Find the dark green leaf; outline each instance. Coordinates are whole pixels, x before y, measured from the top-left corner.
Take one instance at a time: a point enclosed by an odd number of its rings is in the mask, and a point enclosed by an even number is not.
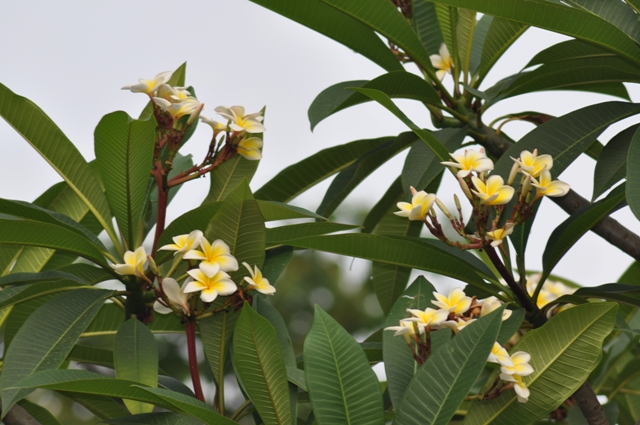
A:
[[[138,424],[147,425],[203,425],[204,423],[192,417],[177,413],[162,412],[160,413],[153,413],[138,415],[132,417],[115,419],[104,421],[105,423],[113,425],[134,425]]]
[[[381,392],[377,377],[371,368],[361,347],[335,320],[316,305],[313,322],[304,344],[304,356],[305,374],[309,395],[318,425],[339,424],[366,425],[385,424]]]
[[[17,403],[28,412],[39,425],[61,425],[61,424],[50,411],[43,407],[35,403],[23,399]]]
[[[602,151],[595,168],[594,175],[594,185],[592,202],[618,182],[626,177],[627,165],[627,157],[633,136],[640,125],[636,124],[624,130],[609,140]]]
[[[439,49],[444,40],[443,40],[433,3],[426,0],[412,0],[412,14],[413,26],[428,54],[439,54]]]
[[[352,230],[360,226],[329,222],[314,222],[312,223],[304,223],[270,228],[266,230],[266,244],[267,248],[278,246],[289,240],[303,237],[321,235],[343,231]]]
[[[98,347],[80,344],[76,344],[67,356],[67,360],[71,360],[80,363],[85,363],[94,364],[110,368],[114,368],[113,355],[113,351]]]
[[[472,68],[473,72],[477,74],[478,78],[474,84],[477,88],[484,78],[493,67],[497,61],[510,46],[528,29],[528,25],[496,17],[492,17],[482,49],[481,59],[480,59],[477,70]]]
[[[83,406],[97,417],[103,420],[108,419],[126,417],[130,417],[129,413],[121,403],[116,402],[113,398],[104,396],[66,392],[62,391],[57,391],[61,394],[66,397]]]
[[[10,287],[0,291],[0,308],[6,307],[20,303],[36,298],[48,295],[77,289],[86,285],[83,283],[79,283],[75,281],[64,279],[54,281],[48,281],[31,284]]]
[[[265,260],[261,269],[264,278],[266,278],[271,284],[275,286],[279,278],[289,263],[292,257],[293,251],[292,247],[286,246],[281,246],[283,247],[274,248],[267,251],[265,255]]]
[[[635,43],[640,43],[640,25],[636,14],[633,9],[628,6],[623,2],[612,0],[567,0],[568,4],[575,6],[590,12],[608,22],[614,25],[629,36]]]
[[[472,42],[472,47],[469,70],[471,75],[476,74],[481,61],[482,53],[488,32],[493,20],[493,17],[489,15],[484,15],[477,21]]]
[[[554,45],[540,52],[533,57],[525,67],[528,68],[537,65],[568,60],[590,58],[612,58],[616,55],[607,50],[580,40],[569,40]]]
[[[245,159],[245,158],[238,154],[224,163],[213,172],[210,173],[210,179],[211,183],[209,192],[203,203],[222,201],[245,179],[250,182],[258,166],[259,161]]]
[[[627,201],[631,210],[637,218],[640,217],[640,134],[640,130],[636,130],[632,138],[628,149],[627,162],[627,186],[626,191]]]
[[[526,310],[524,309],[513,310],[510,317],[505,321],[502,324],[496,341],[502,345],[503,345],[509,341],[519,329],[525,317]]]
[[[397,203],[399,198],[403,196],[403,190],[401,182],[401,177],[398,177],[391,185],[379,200],[369,211],[363,222],[363,226],[362,233],[372,233],[381,220],[385,215],[389,209]]]
[[[268,221],[284,220],[302,218],[314,218],[318,220],[326,221],[326,218],[313,212],[300,207],[298,207],[279,202],[271,201],[256,200],[258,206],[266,222]]]
[[[232,312],[227,312],[223,311],[215,315],[199,321],[200,334],[202,339],[203,349],[214,376],[215,382],[219,383],[223,382],[225,368],[228,362],[228,356],[233,330],[240,313],[238,311]]]

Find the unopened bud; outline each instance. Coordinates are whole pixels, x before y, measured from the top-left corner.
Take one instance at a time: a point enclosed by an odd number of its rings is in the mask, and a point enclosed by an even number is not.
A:
[[[453,216],[451,214],[444,204],[437,198],[435,200],[436,204],[440,210],[444,213],[447,218],[452,221],[454,220]]]
[[[155,261],[151,255],[147,255],[147,258],[149,266],[152,271],[156,276],[161,277],[162,275]]]
[[[461,210],[461,205],[458,197],[457,194],[454,194],[454,202],[457,210]]]
[[[530,191],[531,189],[531,176],[527,175],[524,180],[522,186],[522,199],[526,199],[526,197]]]
[[[458,176],[457,178],[462,189],[465,194],[468,198],[468,199],[473,200],[473,197],[471,192],[467,184],[462,178]]]
[[[417,190],[412,186],[410,186],[410,191],[412,195],[412,196],[416,194],[417,192]]]
[[[507,182],[507,185],[511,186],[515,180],[516,177],[518,173],[520,167],[518,163],[516,162],[514,162]]]

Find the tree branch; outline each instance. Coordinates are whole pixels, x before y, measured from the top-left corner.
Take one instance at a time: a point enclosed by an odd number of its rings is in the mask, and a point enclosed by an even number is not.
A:
[[[636,260],[640,262],[640,237],[611,217],[606,217],[590,230],[592,231]],[[481,129],[476,130],[484,138],[476,140],[480,143],[494,156],[499,157],[503,155],[515,142],[503,134],[498,134],[492,129],[486,126]],[[549,198],[570,215],[579,209],[590,204],[590,202],[575,191],[571,190],[566,196],[558,198],[557,197]]]
[[[584,417],[590,425],[609,425],[609,422],[606,416],[603,408],[597,399],[597,398],[588,381],[586,381],[574,394],[573,396]]]

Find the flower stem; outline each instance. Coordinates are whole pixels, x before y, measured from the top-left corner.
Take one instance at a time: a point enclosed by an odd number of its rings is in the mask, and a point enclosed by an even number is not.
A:
[[[493,247],[487,246],[485,250],[489,258],[520,302],[523,307],[530,313],[537,314],[538,308],[533,303],[531,299],[522,288],[514,279],[512,274],[505,267],[501,260],[500,260]]]
[[[187,323],[186,328],[187,343],[188,353],[189,365],[194,391],[197,399],[204,402],[204,397],[198,369],[198,363],[196,350],[195,333],[195,322],[191,321]]]

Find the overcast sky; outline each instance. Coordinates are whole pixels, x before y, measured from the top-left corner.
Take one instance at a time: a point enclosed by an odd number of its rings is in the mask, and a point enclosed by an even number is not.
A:
[[[371,104],[355,107],[326,120],[311,134],[306,111],[316,95],[326,87],[342,81],[373,78],[385,72],[361,56],[331,40],[245,0],[171,2],[167,1],[51,2],[24,0],[3,3],[3,23],[0,27],[0,82],[39,105],[77,146],[87,160],[93,159],[93,129],[104,114],[121,109],[136,117],[147,101],[146,96],[123,91],[121,87],[175,68],[187,60],[187,84],[195,87],[199,99],[206,104],[204,115],[213,116],[216,105],[244,105],[249,113],[267,106],[264,158],[251,186],[255,190],[284,167],[325,148],[358,139],[397,134],[408,129],[381,107]],[[60,178],[3,120],[0,124],[0,161],[0,197],[31,201]],[[630,258],[590,233],[554,270],[559,274],[586,286],[613,282],[631,262]],[[504,102],[489,111],[485,121],[509,112],[534,110],[556,115],[611,98],[597,95],[567,92],[524,95]],[[498,69],[485,80],[485,87],[522,68],[537,51],[567,38],[531,28],[499,62]],[[367,208],[376,202],[400,171],[405,155],[400,155],[381,169],[347,200]],[[548,235],[567,215],[546,199],[538,219],[528,253],[529,268],[540,267],[540,260]],[[585,197],[591,198],[594,161],[582,159],[560,176]],[[174,201],[170,219],[199,204],[208,190],[208,180],[203,179],[186,186]],[[211,134],[203,125],[187,146],[197,161],[205,154]],[[400,105],[416,123],[429,128],[431,122],[423,107],[411,101],[399,101]],[[321,200],[322,190],[317,190],[293,202],[314,210]],[[530,124],[512,123],[503,129],[517,139],[533,128]],[[627,208],[614,215],[639,232],[640,227]],[[455,188],[450,178],[439,193],[445,202]],[[605,141],[637,118],[606,131],[600,140]],[[634,102],[640,98],[636,85],[629,86]]]

